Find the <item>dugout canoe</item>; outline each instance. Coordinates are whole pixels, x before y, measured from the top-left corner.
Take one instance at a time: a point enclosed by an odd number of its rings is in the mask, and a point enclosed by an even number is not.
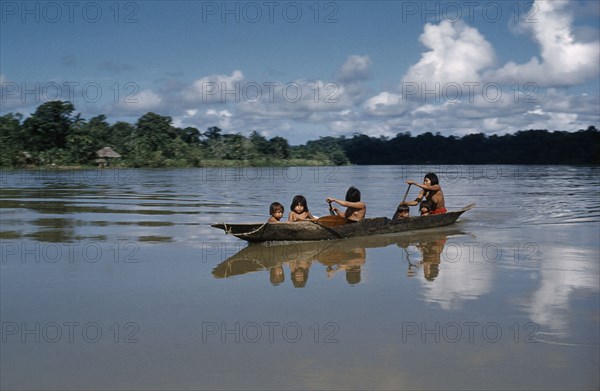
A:
[[[448,226],[456,222],[463,213],[474,207],[473,203],[459,210],[437,215],[419,216],[401,220],[392,220],[386,217],[369,218],[358,222],[353,222],[333,227],[309,221],[277,223],[255,223],[237,224],[219,223],[210,225],[215,228],[224,230],[226,234],[230,234],[240,239],[250,242],[291,241],[311,241],[341,239],[394,233]]]

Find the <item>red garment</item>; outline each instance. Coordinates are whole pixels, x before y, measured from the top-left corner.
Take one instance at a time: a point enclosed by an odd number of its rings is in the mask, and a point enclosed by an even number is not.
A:
[[[429,213],[433,215],[438,214],[442,214],[447,213],[447,209],[445,208],[440,208],[433,210]]]

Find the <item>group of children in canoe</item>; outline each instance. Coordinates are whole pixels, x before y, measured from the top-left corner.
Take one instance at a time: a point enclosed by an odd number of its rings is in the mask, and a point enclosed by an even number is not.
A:
[[[444,198],[437,175],[433,173],[429,173],[425,175],[422,185],[411,180],[405,182],[410,185],[415,185],[421,189],[418,196],[412,201],[400,203],[392,219],[404,219],[409,217],[409,206],[415,206],[419,205],[420,216],[446,213]],[[348,190],[344,201],[329,196],[326,201],[329,205],[331,214],[343,217],[351,221],[360,221],[365,218],[366,212],[366,204],[361,201],[361,194],[359,190],[352,185]],[[310,213],[305,196],[297,195],[292,200],[287,222],[304,221],[316,221],[317,219]],[[273,202],[270,206],[270,214],[269,223],[274,223],[281,222],[285,210],[283,205],[278,202]],[[346,208],[346,211],[341,211],[332,205],[334,203]]]

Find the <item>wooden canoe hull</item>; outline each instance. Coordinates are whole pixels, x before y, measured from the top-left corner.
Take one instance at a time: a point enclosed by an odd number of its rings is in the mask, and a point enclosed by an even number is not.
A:
[[[219,223],[212,226],[249,242],[286,241],[313,241],[339,239],[377,235],[441,227],[453,224],[465,212],[475,206],[472,204],[457,211],[436,215],[413,217],[406,219],[393,221],[386,217],[371,218],[334,227],[326,227],[313,222],[306,221],[298,222],[272,223],[234,224]]]

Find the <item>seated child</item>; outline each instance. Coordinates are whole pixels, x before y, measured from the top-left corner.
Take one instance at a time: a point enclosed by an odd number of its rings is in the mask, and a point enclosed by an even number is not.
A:
[[[281,204],[277,202],[273,202],[270,206],[270,210],[269,211],[271,216],[268,220],[268,223],[275,223],[280,222],[280,221],[283,216],[284,210],[284,206]]]
[[[309,211],[305,197],[301,195],[296,195],[293,199],[291,206],[291,210],[288,217],[288,221],[295,222],[293,221],[316,220],[316,219]]]
[[[420,204],[419,209],[422,217],[423,216],[427,216],[430,214],[431,210],[431,206],[429,202],[427,201],[422,201]]]
[[[405,219],[409,217],[409,208],[407,204],[404,203],[399,205],[392,219],[393,220]]]
[[[330,203],[334,202],[338,204],[347,208],[344,212],[342,212],[336,208],[333,208],[333,210],[338,216],[342,216],[351,221],[360,221],[365,218],[366,214],[366,204],[360,201],[361,199],[361,194],[359,190],[352,185],[347,191],[345,201],[340,200],[330,197],[326,199],[326,202]]]

